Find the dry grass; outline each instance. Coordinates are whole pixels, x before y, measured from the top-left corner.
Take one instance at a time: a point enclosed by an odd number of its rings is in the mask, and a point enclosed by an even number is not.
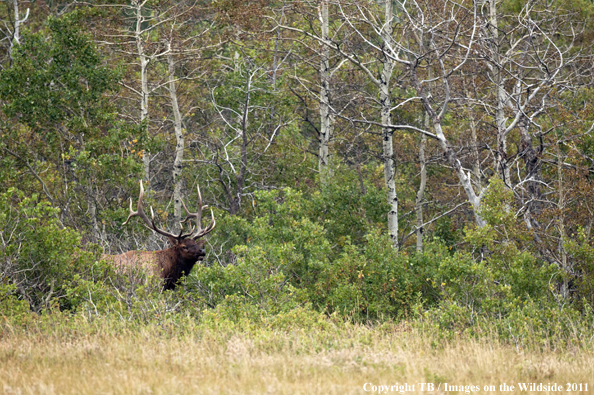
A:
[[[588,351],[564,352],[519,352],[514,347],[486,341],[460,340],[438,346],[428,338],[412,331],[402,331],[394,326],[390,330],[357,326],[344,326],[331,331],[315,330],[257,331],[238,333],[223,333],[210,329],[196,327],[180,335],[170,330],[144,328],[138,329],[98,329],[87,331],[35,329],[24,332],[0,330],[0,390],[7,394],[326,394],[364,393],[364,383],[383,384],[407,383],[416,385],[414,394],[420,392],[418,383],[424,382],[477,385],[525,382],[588,383],[591,390],[593,385],[594,352]]]

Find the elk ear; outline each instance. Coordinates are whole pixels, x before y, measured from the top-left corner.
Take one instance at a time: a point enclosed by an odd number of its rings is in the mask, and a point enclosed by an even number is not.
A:
[[[168,237],[169,243],[174,247],[178,245],[179,244],[179,240],[176,238],[172,237]]]

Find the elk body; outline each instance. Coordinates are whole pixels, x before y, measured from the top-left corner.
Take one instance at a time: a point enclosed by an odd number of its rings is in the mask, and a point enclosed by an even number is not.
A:
[[[198,187],[199,204],[197,213],[190,213],[182,199],[182,204],[187,215],[182,224],[192,219],[196,220],[196,227],[188,233],[183,233],[183,228],[178,235],[170,233],[158,228],[155,224],[154,213],[151,206],[151,219],[144,213],[144,188],[141,180],[140,185],[140,193],[136,211],[133,210],[132,198],[130,201],[130,214],[123,225],[127,224],[132,217],[139,216],[144,222],[146,227],[168,238],[171,247],[163,250],[153,251],[131,251],[118,255],[103,255],[103,259],[111,261],[119,271],[139,269],[150,275],[160,276],[164,282],[164,289],[174,289],[182,275],[188,275],[196,263],[204,259],[205,253],[204,247],[205,241],[203,237],[212,231],[215,227],[216,223],[213,213],[211,209],[211,224],[207,227],[202,229],[202,210],[207,207],[202,201],[200,190]]]

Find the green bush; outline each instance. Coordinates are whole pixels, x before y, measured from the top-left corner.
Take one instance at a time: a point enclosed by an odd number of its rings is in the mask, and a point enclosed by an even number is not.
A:
[[[53,208],[46,202],[39,200],[37,194],[27,198],[22,191],[11,189],[0,197],[0,282],[10,284],[22,300],[26,301],[33,310],[38,312],[57,303],[62,309],[74,309],[80,301],[68,290],[83,278],[94,280],[105,275],[105,268],[97,262],[97,249],[90,245],[82,249],[82,236],[75,231],[62,226],[59,217],[59,210]]]
[[[414,269],[409,268],[409,258],[394,251],[386,238],[375,230],[365,236],[370,224],[365,221],[365,215],[358,213],[343,218],[339,215],[341,208],[355,206],[354,196],[342,196],[346,188],[334,185],[310,197],[291,189],[256,193],[255,211],[249,220],[223,217],[225,233],[216,236],[243,243],[233,249],[237,261],[234,265],[217,262],[209,266],[196,266],[188,283],[190,292],[196,293],[198,299],[213,308],[223,304],[226,310],[249,305],[263,311],[274,314],[302,305],[330,314],[335,312],[359,320],[397,317],[409,311],[412,303],[420,299],[423,285]],[[350,234],[353,230],[364,235],[356,244],[351,242]]]
[[[383,318],[398,318],[410,312],[412,305],[421,299],[422,282],[409,256],[394,251],[388,238],[377,231],[366,235],[366,243],[361,247],[352,245],[348,240],[342,253],[328,265],[324,268],[314,290],[318,306],[331,313],[335,312],[359,320],[375,320]]]
[[[431,260],[435,263],[434,273],[427,279],[438,293],[440,301],[438,305],[425,311],[423,321],[445,336],[453,336],[466,331],[474,334],[493,333],[520,346],[529,343],[540,345],[553,343],[565,337],[572,337],[577,328],[586,329],[592,320],[591,312],[581,314],[558,294],[555,279],[564,276],[558,266],[538,259],[527,247],[529,243],[529,234],[523,222],[515,217],[511,209],[512,196],[499,179],[492,179],[489,191],[485,197],[481,214],[488,224],[484,228],[466,229],[465,248],[452,255],[444,248],[431,248],[427,254],[435,254]]]
[[[15,285],[7,283],[0,283],[0,311],[2,315],[0,319],[3,318],[14,324],[24,324],[31,320],[32,316],[29,304],[20,298]]]
[[[592,240],[584,229],[579,229],[575,239],[565,241],[564,246],[569,256],[569,259],[573,262],[575,275],[574,282],[575,291],[572,296],[575,304],[579,309],[583,310],[590,306],[594,306],[594,246],[592,246]]]
[[[257,316],[261,314],[274,314],[296,307],[303,299],[302,293],[289,282],[278,261],[274,262],[268,259],[264,250],[259,247],[238,246],[234,250],[237,255],[237,263],[225,266],[215,265],[210,267],[200,266],[195,269],[194,274],[187,280],[186,289],[188,293],[196,295],[196,300],[203,302],[205,306],[213,308],[217,307],[231,318],[234,314],[241,315]]]

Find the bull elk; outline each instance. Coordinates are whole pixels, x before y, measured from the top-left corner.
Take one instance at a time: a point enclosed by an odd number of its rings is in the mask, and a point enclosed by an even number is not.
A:
[[[104,259],[113,263],[118,270],[139,268],[150,274],[161,277],[164,282],[164,289],[174,289],[177,283],[183,274],[188,275],[196,263],[204,259],[205,254],[204,245],[206,241],[202,238],[213,230],[216,224],[213,212],[211,208],[211,223],[203,230],[202,225],[202,210],[207,207],[203,203],[199,187],[198,188],[198,212],[190,213],[182,199],[182,205],[188,216],[180,223],[182,224],[194,218],[197,226],[188,233],[183,233],[183,228],[177,236],[158,228],[155,223],[155,217],[152,207],[150,221],[144,211],[144,187],[140,180],[140,192],[136,211],[133,210],[132,198],[130,198],[130,214],[122,226],[126,225],[132,217],[139,216],[144,222],[146,227],[168,238],[171,247],[163,250],[153,251],[131,251],[118,255],[103,255]]]

